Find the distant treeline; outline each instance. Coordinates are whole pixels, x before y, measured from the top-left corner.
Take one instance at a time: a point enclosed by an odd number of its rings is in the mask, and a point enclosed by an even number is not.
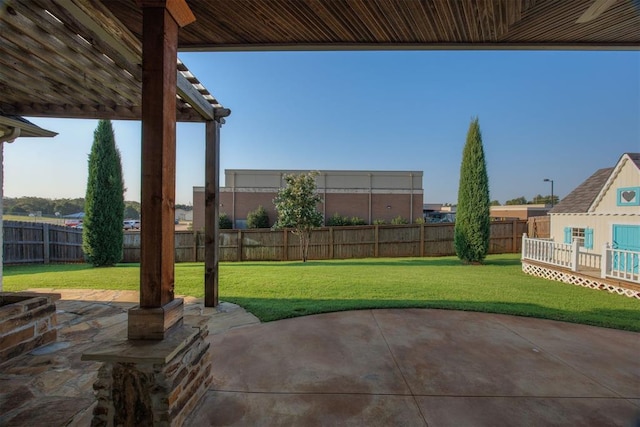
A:
[[[69,199],[65,198],[59,199],[52,199],[37,197],[25,197],[11,198],[5,197],[3,200],[3,213],[17,215],[26,215],[38,213],[43,216],[63,216],[73,214],[84,211],[85,198],[77,198]],[[125,201],[125,209],[124,218],[136,219],[140,219],[140,203],[136,201]],[[194,208],[190,205],[177,204],[175,209],[191,210]]]
[[[25,197],[11,198],[5,197],[3,200],[3,214],[23,215],[36,214],[43,216],[63,216],[73,214],[84,211],[85,198],[81,198],[67,199],[68,198],[58,199],[52,199],[37,197]],[[140,207],[140,203],[135,201],[127,201],[125,204],[125,217],[134,219],[139,218]]]

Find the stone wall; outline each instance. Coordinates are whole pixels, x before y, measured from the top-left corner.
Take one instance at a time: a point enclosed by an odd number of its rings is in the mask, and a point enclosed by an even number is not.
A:
[[[149,426],[181,426],[210,385],[211,361],[208,351],[209,345],[204,339],[209,333],[205,322],[199,322],[196,328],[187,325],[179,327],[178,339],[169,338],[155,344],[147,342],[140,344],[136,350],[146,347],[141,353],[148,353],[149,357],[139,356],[132,357],[132,351],[122,350],[121,362],[115,357],[108,357],[113,360],[106,361],[100,369],[94,388],[98,401],[92,422],[92,427],[122,425]],[[153,360],[164,352],[169,355],[168,360],[164,361]],[[91,357],[95,361],[99,357]],[[176,350],[175,356],[170,355]]]
[[[54,302],[60,298],[60,294],[12,293],[0,292],[0,363],[44,345],[56,341],[57,337],[56,307]]]

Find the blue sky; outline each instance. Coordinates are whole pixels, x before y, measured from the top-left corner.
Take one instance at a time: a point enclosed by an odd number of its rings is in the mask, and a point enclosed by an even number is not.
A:
[[[304,169],[423,170],[424,203],[456,203],[460,162],[468,125],[473,117],[479,116],[489,173],[491,198],[502,202],[515,197],[550,193],[550,185],[542,179],[553,178],[555,195],[564,196],[599,168],[613,166],[623,152],[640,152],[640,52],[470,51],[399,51],[391,52],[267,52],[245,53],[183,53],[178,55],[207,88],[233,113],[222,128],[221,169]],[[23,138],[5,146],[5,196],[83,197],[86,185],[87,161],[97,121],[32,118],[34,123],[59,133],[54,139]],[[179,124],[177,134],[176,203],[192,203],[192,187],[204,184],[204,124]],[[127,200],[140,200],[140,123],[117,121],[113,124],[122,158]]]

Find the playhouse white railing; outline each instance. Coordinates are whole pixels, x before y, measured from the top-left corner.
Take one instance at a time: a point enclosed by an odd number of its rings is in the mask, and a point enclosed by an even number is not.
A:
[[[522,259],[526,259],[543,263],[571,269],[573,271],[577,271],[578,263],[579,246],[577,241],[572,244],[557,243],[551,240],[535,238],[528,238],[525,232],[522,241]]]
[[[623,250],[610,248],[606,244],[603,248],[603,254],[604,254],[601,271],[601,277],[628,281],[636,283],[640,283],[640,252],[636,251]]]
[[[576,272],[580,270],[600,271],[600,277],[627,281],[636,283],[640,283],[640,252],[634,251],[614,249],[604,245],[602,253],[603,255],[580,251],[579,241],[575,241],[571,244],[558,243],[548,239],[528,238],[525,232],[522,241],[522,259],[566,268]]]

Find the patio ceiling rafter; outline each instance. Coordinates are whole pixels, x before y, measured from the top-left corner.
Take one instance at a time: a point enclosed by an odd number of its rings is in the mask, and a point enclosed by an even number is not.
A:
[[[0,87],[3,93],[0,103],[0,111],[6,114],[71,118],[94,118],[136,120],[141,119],[142,53],[141,41],[126,28],[101,2],[86,0],[31,0],[27,1],[10,1],[0,4],[0,28],[2,32],[2,43],[0,47]],[[218,101],[194,78],[183,63],[177,62],[176,69],[179,88],[176,109],[176,121],[201,122],[214,119],[216,108],[222,108]],[[192,79],[185,78],[185,74],[191,75]]]

